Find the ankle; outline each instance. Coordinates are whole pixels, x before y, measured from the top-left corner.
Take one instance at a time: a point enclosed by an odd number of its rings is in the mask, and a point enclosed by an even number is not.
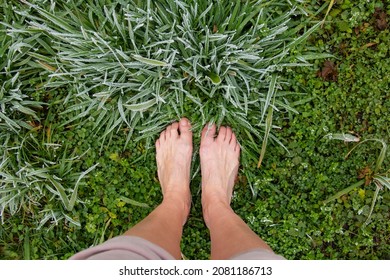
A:
[[[171,193],[165,193],[163,199],[162,204],[169,208],[173,209],[179,213],[182,213],[185,219],[186,219],[189,213],[191,205],[191,198],[189,194],[187,195],[180,195],[177,193],[173,192]]]
[[[231,199],[228,195],[224,189],[221,189],[203,186],[202,189],[202,206],[203,208],[207,208],[217,206],[222,206],[230,208],[230,203]]]
[[[182,192],[184,193],[178,192],[165,192],[163,196],[163,203],[179,206],[188,207],[190,206],[191,200],[190,194],[188,193]]]
[[[230,205],[227,201],[221,199],[217,199],[205,201],[202,197],[202,204],[203,218],[208,228],[214,219],[220,219],[225,216],[226,213],[230,213],[233,211]]]
[[[180,187],[173,187],[167,188],[167,190],[163,192],[163,200],[165,200],[173,203],[178,202],[188,202],[190,199],[190,192],[189,187],[185,188],[184,189],[181,185]]]

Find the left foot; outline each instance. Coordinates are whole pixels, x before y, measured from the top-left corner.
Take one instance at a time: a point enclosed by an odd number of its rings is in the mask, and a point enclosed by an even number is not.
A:
[[[184,222],[186,221],[189,211],[191,203],[191,197],[189,185],[190,183],[190,170],[193,150],[192,139],[191,125],[188,119],[182,118],[179,123],[177,122],[170,125],[161,133],[159,138],[156,142],[156,157],[158,173],[158,177],[161,185],[164,201],[171,203],[174,207],[179,206],[182,210],[185,217]]]

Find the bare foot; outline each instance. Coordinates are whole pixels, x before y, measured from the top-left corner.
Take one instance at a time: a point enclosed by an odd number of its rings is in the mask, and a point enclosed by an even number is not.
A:
[[[193,150],[191,125],[188,119],[182,118],[179,123],[177,122],[170,125],[161,133],[159,138],[156,142],[156,156],[158,175],[162,190],[164,200],[177,206],[183,206],[183,210],[185,214],[185,221],[189,212],[191,202],[191,198],[189,186],[190,180],[190,169]]]
[[[239,164],[240,147],[236,139],[235,135],[230,127],[221,127],[218,135],[216,138],[216,126],[214,125],[206,125],[202,132],[200,151],[202,182],[202,200],[203,210],[207,209],[209,205],[220,203],[230,206],[230,203],[235,179],[237,175]]]

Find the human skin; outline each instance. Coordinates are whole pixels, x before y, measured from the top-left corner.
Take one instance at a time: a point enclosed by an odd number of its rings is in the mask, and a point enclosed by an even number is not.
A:
[[[211,240],[211,259],[228,259],[238,254],[258,248],[273,251],[260,237],[253,232],[239,216],[235,214],[230,205],[235,179],[237,175],[239,164],[240,148],[235,135],[230,127],[220,127],[218,134],[215,124],[207,124],[202,131],[200,150],[202,185],[202,203],[204,220],[210,232]],[[193,147],[191,125],[188,119],[182,118],[179,122],[175,122],[167,127],[156,142],[156,159],[159,179],[163,195],[163,202],[142,221],[127,231],[125,235],[142,237],[162,247],[177,259],[181,259],[180,244],[183,228],[188,216],[191,204],[190,183],[190,171]]]

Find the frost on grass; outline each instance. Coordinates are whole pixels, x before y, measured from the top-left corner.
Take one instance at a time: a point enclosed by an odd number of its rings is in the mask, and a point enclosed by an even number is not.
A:
[[[8,58],[14,74],[30,68],[42,77],[41,85],[47,89],[71,86],[74,90],[65,99],[67,109],[63,112],[68,118],[66,124],[94,120],[96,129],[104,129],[104,136],[109,137],[125,125],[129,127],[128,142],[135,132],[142,132],[137,139],[154,137],[167,123],[184,115],[203,123],[212,120],[220,124],[227,121],[241,135],[251,134],[257,153],[264,137],[265,117],[272,106],[275,112],[291,110],[283,98],[282,84],[289,82],[281,79],[269,90],[273,77],[286,67],[308,65],[301,52],[298,60],[294,56],[301,44],[319,25],[306,29],[302,13],[303,9],[286,1],[156,1],[138,1],[116,2],[105,5],[67,1],[55,1],[49,6],[39,1],[24,1],[16,10],[17,16],[23,19],[20,24],[2,23],[12,41]],[[250,140],[244,136],[243,142]]]
[[[189,0],[135,1],[110,1],[103,5],[101,1],[23,1],[4,2],[0,19],[0,79],[2,83],[0,90],[0,139],[10,145],[0,149],[4,156],[0,165],[1,177],[1,212],[7,206],[13,214],[26,200],[37,204],[45,191],[60,202],[61,207],[47,212],[43,221],[63,219],[76,223],[70,215],[76,199],[78,180],[84,173],[72,176],[73,184],[70,189],[62,186],[62,177],[57,175],[58,160],[36,161],[33,151],[27,149],[22,158],[18,156],[17,145],[29,144],[31,132],[40,129],[40,123],[45,117],[41,107],[52,105],[50,96],[56,95],[56,105],[61,102],[63,107],[60,118],[63,122],[55,125],[75,129],[92,123],[91,137],[99,132],[103,144],[119,131],[128,133],[126,144],[144,139],[150,142],[168,123],[183,116],[189,117],[198,131],[207,122],[230,125],[236,132],[243,151],[243,166],[257,161],[261,152],[263,158],[268,138],[283,145],[272,133],[272,119],[287,111],[296,112],[285,99],[290,93],[282,89],[289,82],[279,74],[287,67],[307,66],[309,60],[319,56],[302,52],[302,44],[320,24],[310,24],[299,1],[193,1]],[[32,95],[36,92],[45,95],[47,104],[34,101]],[[45,143],[32,142],[39,149],[49,151]]]

